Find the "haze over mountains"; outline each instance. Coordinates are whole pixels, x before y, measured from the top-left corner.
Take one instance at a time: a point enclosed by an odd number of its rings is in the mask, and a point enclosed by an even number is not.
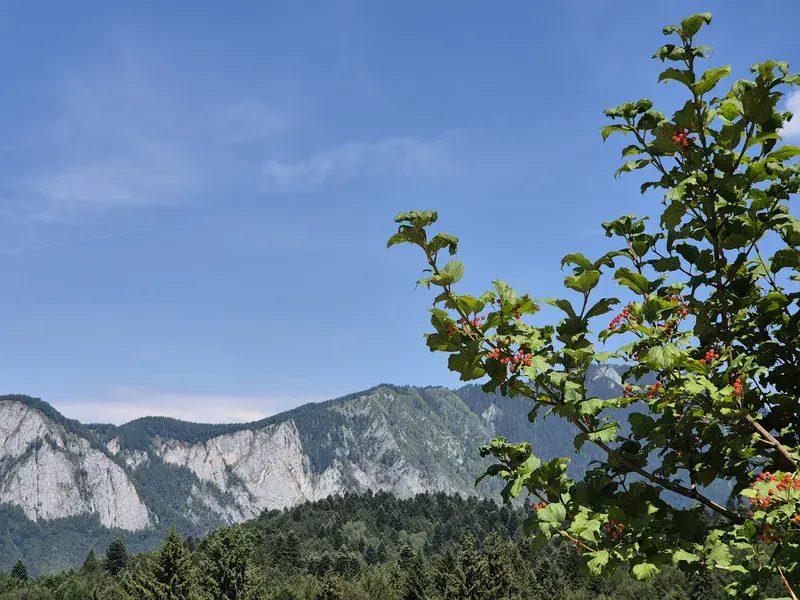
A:
[[[26,396],[0,396],[0,568],[7,568],[22,557],[36,571],[50,571],[80,563],[92,547],[98,553],[115,535],[122,535],[133,551],[159,544],[166,529],[174,523],[183,535],[199,536],[220,525],[253,519],[266,510],[281,509],[335,494],[381,489],[405,498],[424,491],[497,496],[499,481],[473,486],[486,465],[477,448],[500,434],[514,441],[533,441],[536,453],[543,458],[567,455],[577,476],[598,456],[590,446],[576,456],[568,424],[557,418],[538,419],[535,424],[528,421],[529,402],[483,393],[478,385],[454,390],[383,385],[328,402],[309,404],[253,423],[212,425],[191,423],[163,417],[147,417],[122,425],[84,424],[65,418],[46,402]],[[591,374],[592,396],[612,397],[618,393],[622,367],[601,366]]]

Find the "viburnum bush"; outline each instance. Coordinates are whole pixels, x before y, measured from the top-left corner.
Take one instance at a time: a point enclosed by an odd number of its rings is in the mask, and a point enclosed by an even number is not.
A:
[[[506,480],[502,495],[507,502],[525,490],[538,501],[525,525],[539,542],[558,536],[576,545],[592,574],[606,574],[625,563],[635,579],[647,579],[668,563],[690,572],[718,568],[729,571],[731,596],[756,597],[763,581],[780,576],[791,599],[800,579],[800,410],[800,221],[789,212],[789,201],[800,189],[800,147],[782,144],[779,132],[792,115],[776,109],[786,87],[800,84],[800,75],[789,75],[787,63],[770,61],[750,67],[753,79],[736,81],[727,92],[717,92],[720,81],[731,73],[729,65],[700,72],[697,64],[712,53],[709,47],[695,45],[696,34],[712,20],[708,13],[691,16],[662,32],[674,40],[658,49],[653,57],[671,64],[658,78],[682,86],[688,99],[670,118],[654,110],[650,100],[626,103],[604,112],[613,122],[602,129],[602,138],[621,133],[633,142],[621,151],[626,161],[615,174],[647,168],[654,176],[640,191],[663,190],[660,226],[649,231],[645,220],[629,215],[602,224],[608,237],[620,239],[620,248],[593,261],[579,253],[564,256],[561,266],[573,269],[564,283],[579,299],[544,299],[566,314],[556,326],[535,326],[524,321],[540,307],[529,295],[519,295],[502,281],[480,296],[458,295],[453,287],[465,273],[461,261],[440,262],[441,253],[456,254],[458,238],[444,233],[428,234],[438,213],[413,211],[396,216],[399,229],[387,244],[411,243],[423,249],[429,266],[419,284],[441,288],[431,309],[434,332],[426,336],[430,350],[450,353],[449,367],[466,381],[485,379],[484,390],[530,399],[532,421],[545,410],[574,424],[576,450],[594,443],[605,457],[578,482],[567,475],[567,458],[540,461],[530,443],[511,443],[499,437],[479,451],[497,461],[483,474]],[[592,364],[612,361],[628,364],[621,397],[605,400],[587,394],[587,372]],[[592,297],[600,279],[610,274],[626,297],[625,307],[607,323],[618,298]],[[718,479],[732,483],[732,500],[722,505],[701,491]],[[627,406],[629,426],[622,429],[617,416]],[[612,350],[598,352],[599,342]],[[676,494],[690,501],[673,502]]]

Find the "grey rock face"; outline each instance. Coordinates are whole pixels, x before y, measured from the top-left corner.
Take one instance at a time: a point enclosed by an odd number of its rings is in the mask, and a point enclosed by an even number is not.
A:
[[[0,502],[19,506],[31,520],[52,519],[90,513],[96,513],[104,525],[134,531],[150,525],[149,513],[123,469],[100,451],[91,447],[87,440],[68,432],[41,413],[21,402],[0,402]]]

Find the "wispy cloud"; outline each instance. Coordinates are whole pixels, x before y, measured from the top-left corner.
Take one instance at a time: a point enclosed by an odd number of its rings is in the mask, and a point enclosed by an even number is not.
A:
[[[44,244],[16,247],[18,248],[0,249],[0,255],[12,255],[26,253],[32,251],[63,247],[103,240],[129,236],[140,233],[145,233],[153,229],[136,229],[138,230],[125,231],[102,234],[53,242]]]
[[[193,422],[214,423],[249,422],[261,419],[306,403],[322,401],[327,398],[315,396],[281,395],[248,396],[203,394],[196,394],[135,387],[120,387],[110,391],[100,399],[94,398],[83,400],[54,402],[54,406],[66,416],[84,422],[98,422],[120,424],[145,416],[165,416]]]
[[[269,193],[285,193],[311,190],[328,181],[384,174],[414,176],[440,175],[451,169],[453,165],[446,139],[421,140],[413,137],[392,137],[373,142],[352,142],[312,155],[307,159],[295,162],[285,162],[277,160],[268,160],[261,166],[265,191]]]
[[[220,183],[238,159],[239,144],[257,142],[286,129],[289,121],[257,98],[224,94],[202,82],[174,76],[165,57],[152,56],[137,46],[136,52],[124,47],[108,54],[108,58],[92,65],[77,65],[65,70],[50,83],[50,109],[46,116],[27,130],[19,147],[27,159],[13,191],[24,203],[29,218],[52,221],[66,216],[93,211],[180,203]],[[250,165],[253,189],[258,189],[258,160],[254,156]]]
[[[783,137],[800,137],[800,90],[798,90],[788,96],[786,102],[786,109],[793,113],[793,119],[780,130],[780,135]]]

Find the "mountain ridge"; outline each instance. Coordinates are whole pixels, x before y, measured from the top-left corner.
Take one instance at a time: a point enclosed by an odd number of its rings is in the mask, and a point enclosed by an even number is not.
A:
[[[34,570],[51,571],[75,565],[50,561],[38,538],[102,552],[101,542],[120,534],[138,551],[158,542],[172,523],[185,535],[200,536],[217,527],[252,519],[263,513],[348,492],[385,491],[402,498],[425,492],[483,496],[497,500],[501,482],[491,478],[476,488],[474,481],[490,462],[477,449],[499,435],[514,441],[531,441],[540,458],[570,457],[569,472],[578,478],[601,453],[589,445],[576,455],[569,424],[556,417],[528,421],[529,402],[483,392],[479,385],[467,385],[454,390],[439,386],[414,387],[384,384],[319,403],[309,403],[251,423],[212,424],[187,422],[165,417],[143,417],[121,425],[84,424],[66,417],[41,399],[18,395],[0,397],[0,495],[0,567],[6,568],[22,557]],[[604,365],[591,372],[590,395],[609,398],[619,395],[622,366]],[[92,532],[92,546],[78,540],[75,531],[82,527]],[[60,554],[76,560],[74,551]],[[35,494],[29,482],[36,480]],[[47,465],[58,465],[57,473]]]

